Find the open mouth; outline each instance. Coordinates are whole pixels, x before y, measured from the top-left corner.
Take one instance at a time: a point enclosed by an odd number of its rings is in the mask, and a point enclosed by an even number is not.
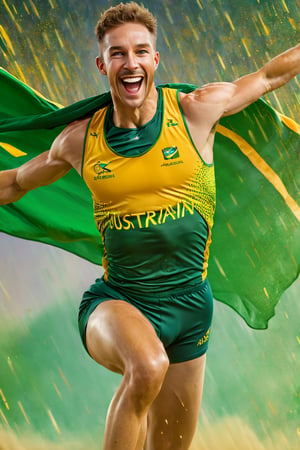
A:
[[[126,91],[130,94],[134,94],[138,93],[143,81],[143,77],[141,76],[138,76],[134,77],[124,77],[121,81]]]

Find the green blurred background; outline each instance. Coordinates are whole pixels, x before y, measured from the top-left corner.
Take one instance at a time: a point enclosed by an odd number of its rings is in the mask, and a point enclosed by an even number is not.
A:
[[[84,351],[77,330],[77,311],[82,292],[100,275],[101,269],[75,256],[51,247],[21,240],[0,233],[0,450],[83,449],[101,448],[106,411],[120,378],[97,366]],[[271,319],[268,330],[256,331],[247,327],[237,314],[221,303],[215,301],[215,316],[208,358],[203,405],[193,449],[292,450],[300,448],[300,369],[299,354],[300,342],[299,307],[300,279],[283,296],[277,307],[275,317]],[[179,81],[197,84],[220,80],[229,81],[256,69],[272,57],[300,41],[300,0],[205,0],[163,1],[143,1],[159,19],[158,49],[161,53],[161,61],[156,78],[157,82]],[[42,0],[0,1],[0,65],[51,99],[65,105],[106,90],[106,82],[99,76],[94,61],[97,51],[94,29],[100,11],[119,2],[112,1]],[[300,122],[299,77],[267,98],[275,108]]]

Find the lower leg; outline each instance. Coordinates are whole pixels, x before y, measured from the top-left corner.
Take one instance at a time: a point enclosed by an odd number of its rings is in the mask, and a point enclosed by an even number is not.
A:
[[[187,450],[189,449],[195,433],[197,425],[201,402],[203,385],[205,364],[205,354],[197,359],[177,364],[172,364],[169,368],[164,380],[164,383],[158,395],[151,406],[148,415],[148,426],[145,450],[155,450],[159,449],[168,450]]]
[[[141,428],[144,421],[142,413],[138,414],[135,407],[124,391],[126,388],[121,384],[110,405],[107,416],[106,424],[103,447],[103,450],[115,450],[120,449],[129,450],[138,448],[137,447]]]
[[[162,384],[167,367],[167,364],[162,364],[158,369],[156,374],[149,367],[147,376],[143,377],[134,376],[135,380],[130,380],[131,377],[125,375],[112,401],[108,412],[104,439],[103,450],[142,450],[145,440],[147,413],[153,401],[158,394]],[[135,378],[139,378],[138,382]]]
[[[144,448],[146,438],[147,428],[147,415],[145,415],[142,421],[137,443],[135,450],[143,450]]]

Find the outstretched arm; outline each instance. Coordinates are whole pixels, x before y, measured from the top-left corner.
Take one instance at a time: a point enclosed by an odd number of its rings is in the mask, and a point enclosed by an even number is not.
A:
[[[279,88],[285,84],[298,74],[300,73],[300,43],[298,45],[288,50],[271,60],[258,71],[242,77],[233,83],[236,87],[234,94],[228,103],[224,112],[224,116],[230,115],[238,112],[257,100],[263,95],[276,89]]]
[[[52,183],[66,174],[71,168],[70,164],[63,160],[57,158],[49,151],[47,151],[34,158],[18,168],[0,172],[0,205],[11,203],[17,201],[29,191]]]
[[[52,183],[63,177],[73,166],[79,174],[81,173],[82,151],[83,151],[85,134],[89,118],[73,122],[66,127],[56,138],[53,143],[50,150],[43,153],[17,168],[0,172],[0,205],[11,203],[16,201],[22,197],[29,191]]]

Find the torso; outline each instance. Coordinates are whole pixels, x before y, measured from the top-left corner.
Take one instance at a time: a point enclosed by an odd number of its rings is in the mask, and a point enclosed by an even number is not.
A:
[[[88,127],[82,171],[83,176],[93,195],[95,220],[101,234],[106,251],[103,264],[106,271],[105,278],[112,284],[130,289],[158,291],[174,289],[184,285],[200,284],[206,276],[206,271],[211,229],[215,204],[215,191],[213,166],[204,162],[194,145],[188,130],[173,89],[165,89],[164,94],[164,113],[160,131],[157,135],[157,140],[152,147],[135,156],[123,156],[110,146],[105,138],[104,126],[107,109],[101,110],[95,114]]]

